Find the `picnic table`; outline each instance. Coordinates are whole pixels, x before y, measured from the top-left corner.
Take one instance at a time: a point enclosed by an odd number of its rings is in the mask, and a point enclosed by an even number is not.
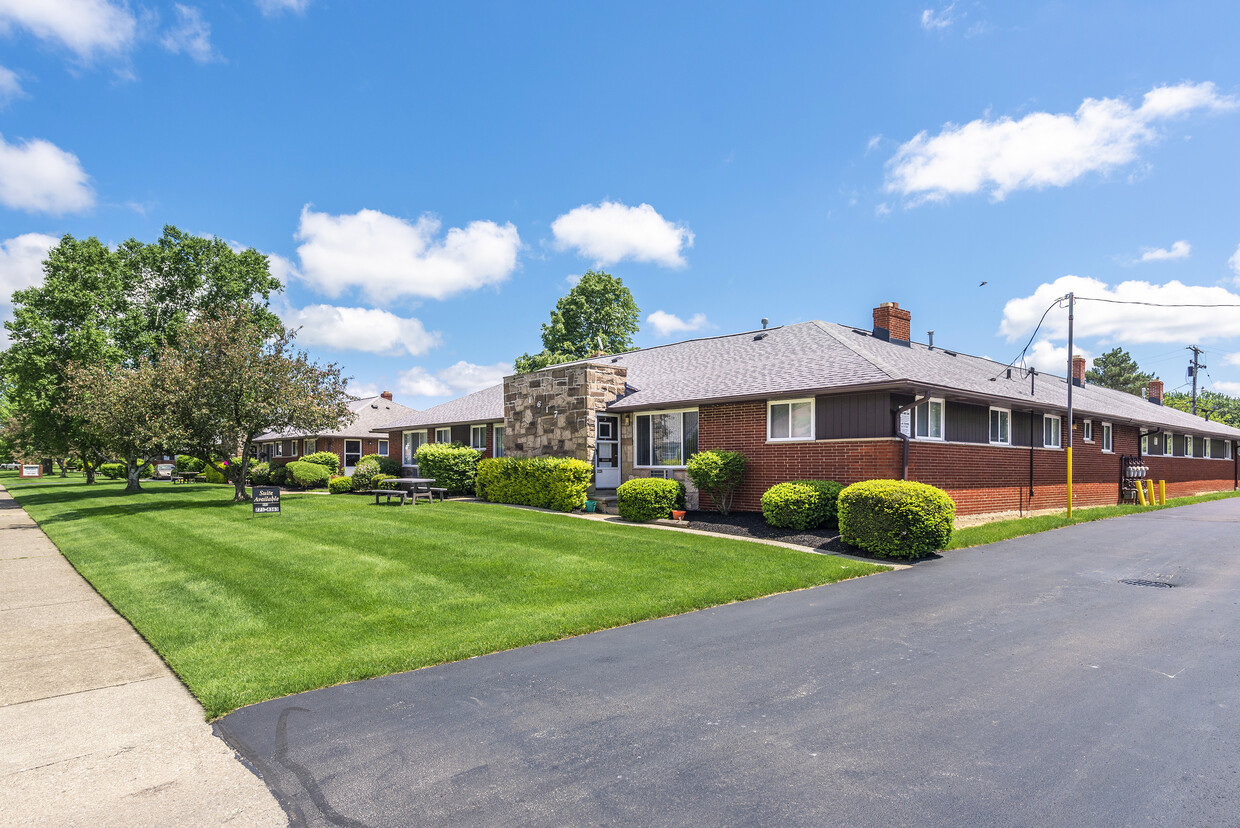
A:
[[[440,488],[432,488],[431,484],[436,482],[434,478],[406,477],[404,478],[389,478],[383,482],[407,487],[407,491],[414,503],[420,498],[424,498],[433,503],[436,493],[440,496],[441,501],[445,499],[446,489]]]
[[[205,478],[205,474],[197,473],[178,472],[173,476],[172,481],[174,483],[192,483],[197,481],[201,477]]]

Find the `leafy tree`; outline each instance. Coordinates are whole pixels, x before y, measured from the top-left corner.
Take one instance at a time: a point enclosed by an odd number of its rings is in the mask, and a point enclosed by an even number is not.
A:
[[[566,296],[562,297],[551,312],[550,321],[541,325],[543,349],[539,354],[523,354],[515,360],[516,371],[522,373],[561,363],[590,357],[600,350],[604,353],[619,353],[634,349],[632,338],[639,330],[639,310],[630,291],[620,279],[604,272],[588,270]]]
[[[1240,399],[1216,391],[1204,390],[1198,393],[1198,414],[1210,420],[1240,428]],[[1190,413],[1192,409],[1192,398],[1190,393],[1182,392],[1171,392],[1164,395],[1162,404]]]
[[[736,489],[740,486],[747,466],[747,458],[741,452],[710,450],[696,453],[688,459],[687,474],[697,488],[710,495],[722,515],[727,515],[733,502]]]
[[[96,363],[69,366],[67,373],[69,388],[67,401],[81,422],[82,433],[113,456],[124,458],[127,482],[126,493],[141,492],[140,475],[153,458],[163,453],[162,447],[175,433],[166,420],[166,410],[160,397],[159,369],[145,358],[134,366]]]
[[[1139,396],[1155,376],[1140,371],[1139,367],[1128,352],[1118,347],[1092,360],[1094,366],[1086,371],[1085,377],[1087,381],[1099,386],[1122,391]]]
[[[245,485],[251,459],[255,452],[254,439],[267,431],[317,433],[338,430],[352,419],[345,383],[336,364],[320,366],[293,349],[294,333],[279,326],[273,335],[269,321],[242,303],[225,312],[190,322],[181,334],[179,346],[166,344],[159,356],[160,395],[169,426],[183,452],[202,459],[235,486],[234,502],[249,500]],[[239,453],[239,462],[227,462],[219,458],[231,458]]]

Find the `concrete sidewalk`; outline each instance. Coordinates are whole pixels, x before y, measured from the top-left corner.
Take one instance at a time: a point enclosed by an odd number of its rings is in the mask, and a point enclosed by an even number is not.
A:
[[[81,577],[18,504],[0,486],[0,823],[7,825],[88,826],[287,825],[286,815],[263,783],[247,769],[205,723],[203,710],[147,643]]]

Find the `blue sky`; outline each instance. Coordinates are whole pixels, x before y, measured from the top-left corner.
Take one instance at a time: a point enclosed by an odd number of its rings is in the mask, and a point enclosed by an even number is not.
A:
[[[0,0],[0,317],[10,291],[37,280],[40,255],[59,234],[153,240],[167,223],[267,252],[288,289],[277,305],[315,357],[341,363],[362,392],[388,389],[419,409],[498,380],[519,353],[539,350],[539,325],[574,277],[593,266],[623,277],[643,310],[639,346],[817,318],[868,327],[873,306],[893,300],[912,311],[914,337],[1007,362],[1018,353],[1051,300],[1065,293],[1168,303],[1240,303],[1240,64],[1233,56],[1240,11],[1233,3],[980,3],[794,4],[423,4],[311,0],[139,5],[110,0]],[[1168,309],[1082,302],[1077,313],[1080,350],[1091,357],[1120,344],[1174,388],[1183,384],[1190,343],[1207,348],[1205,387],[1240,394],[1240,309]],[[1053,311],[1031,356],[1043,369],[1063,371],[1066,312]]]

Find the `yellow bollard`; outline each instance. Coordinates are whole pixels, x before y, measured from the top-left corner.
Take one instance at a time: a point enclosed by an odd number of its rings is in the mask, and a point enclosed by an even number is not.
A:
[[[1149,493],[1149,500],[1151,505],[1157,505],[1158,501],[1156,495],[1154,482],[1151,478],[1149,481],[1148,479]]]
[[[1159,480],[1159,503],[1162,505],[1166,505],[1166,489],[1165,480]]]
[[[1135,480],[1136,488],[1140,505],[1145,506],[1147,505],[1147,501],[1145,489],[1142,480],[1139,479]]]

